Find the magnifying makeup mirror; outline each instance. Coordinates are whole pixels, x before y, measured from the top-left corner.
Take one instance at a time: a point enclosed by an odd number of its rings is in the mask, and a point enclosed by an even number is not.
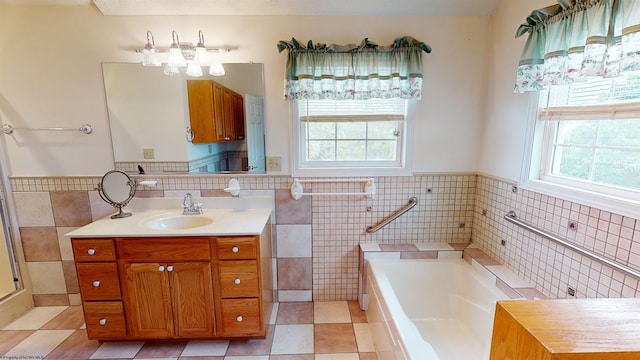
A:
[[[134,196],[136,191],[136,181],[130,178],[125,172],[118,170],[111,170],[104,175],[98,185],[98,192],[101,198],[106,202],[118,209],[118,213],[111,216],[112,219],[129,217],[132,213],[126,213],[122,211],[122,208],[127,205]]]

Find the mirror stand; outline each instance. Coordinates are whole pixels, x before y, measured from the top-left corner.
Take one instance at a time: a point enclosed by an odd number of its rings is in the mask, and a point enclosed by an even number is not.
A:
[[[98,185],[97,189],[100,196],[103,200],[118,209],[118,213],[111,216],[112,219],[124,218],[132,215],[133,214],[123,212],[122,208],[127,205],[134,196],[135,195],[137,182],[129,177],[125,172],[118,170],[111,170],[104,175]]]

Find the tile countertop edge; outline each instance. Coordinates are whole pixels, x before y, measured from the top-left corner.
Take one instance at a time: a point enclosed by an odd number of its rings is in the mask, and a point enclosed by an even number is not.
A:
[[[255,208],[242,210],[224,209],[205,209],[203,215],[182,215],[180,211],[173,209],[156,209],[136,212],[132,210],[132,216],[119,219],[111,219],[109,215],[65,234],[66,237],[79,238],[122,237],[150,237],[189,236],[193,237],[204,236],[249,235],[260,235],[270,220],[272,208]],[[211,217],[215,220],[211,224],[187,229],[155,229],[145,226],[145,222],[164,216],[200,216]]]

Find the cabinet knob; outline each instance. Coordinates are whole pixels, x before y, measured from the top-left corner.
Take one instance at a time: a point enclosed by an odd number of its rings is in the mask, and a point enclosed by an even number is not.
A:
[[[236,278],[234,281],[235,284],[238,285],[242,282],[241,281],[239,278]]]
[[[105,326],[107,322],[107,320],[108,319],[104,318],[99,320],[99,323],[101,326]]]
[[[238,315],[240,316],[237,316],[236,321],[238,322],[242,322],[243,320],[243,319],[242,315]]]
[[[100,282],[101,281],[97,280],[92,283],[93,287],[97,287],[96,288],[100,286]]]
[[[90,249],[89,248],[87,252],[88,254],[89,255],[94,255],[96,251],[95,249],[91,248]]]
[[[162,266],[162,265],[158,267],[158,271],[160,272],[164,272],[165,268],[165,266]]]
[[[235,246],[232,248],[232,252],[234,253],[238,253],[239,249],[237,246]]]
[[[227,140],[230,140],[230,137],[226,137],[223,139]]]
[[[168,272],[172,272],[174,270],[173,266],[169,265],[168,267],[167,265],[167,270]]]

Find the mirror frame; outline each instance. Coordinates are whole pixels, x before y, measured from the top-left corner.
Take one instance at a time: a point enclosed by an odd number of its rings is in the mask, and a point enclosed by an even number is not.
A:
[[[131,216],[131,213],[126,213],[122,211],[122,208],[128,204],[133,198],[136,192],[137,181],[132,179],[128,174],[123,171],[117,170],[112,170],[105,173],[99,182],[97,188],[99,194],[102,199],[103,200],[119,210],[118,213],[111,216],[112,219],[123,218]],[[117,200],[112,198],[114,194],[111,190],[113,190],[113,186],[120,186],[120,185],[107,180],[113,179],[117,179],[116,176],[124,176],[125,181],[124,185],[129,187],[127,199]]]

